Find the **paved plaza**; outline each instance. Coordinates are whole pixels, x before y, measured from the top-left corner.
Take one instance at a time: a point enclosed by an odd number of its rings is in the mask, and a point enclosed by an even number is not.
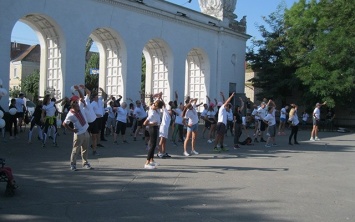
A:
[[[103,142],[104,148],[99,148],[100,156],[89,155],[89,161],[95,169],[85,170],[80,168],[75,172],[70,171],[69,160],[71,150],[72,134],[65,135],[61,134],[58,140],[58,147],[49,146],[42,148],[39,140],[30,145],[26,143],[26,132],[20,134],[20,139],[0,143],[0,157],[6,158],[7,166],[12,166],[19,188],[14,197],[5,197],[3,193],[5,189],[5,183],[0,183],[0,221],[158,221],[314,221],[355,221],[355,140],[354,133],[320,132],[321,141],[309,142],[310,130],[298,132],[300,145],[288,146],[288,136],[277,136],[278,147],[266,148],[262,142],[236,150],[232,148],[232,137],[227,137],[225,143],[229,145],[229,152],[213,153],[211,145],[199,136],[196,149],[201,154],[188,157],[182,156],[183,150],[182,145],[176,146],[168,144],[167,152],[173,156],[169,159],[155,159],[162,165],[154,170],[143,169],[146,157],[145,143],[141,140],[133,141],[132,137],[128,138],[129,144],[114,145],[110,136],[109,141]]]

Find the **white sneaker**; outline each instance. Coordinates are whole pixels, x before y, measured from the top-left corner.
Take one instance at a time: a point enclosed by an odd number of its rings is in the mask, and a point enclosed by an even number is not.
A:
[[[214,142],[210,139],[206,142],[210,143]]]
[[[311,137],[310,140],[311,141],[315,141],[315,139]]]
[[[184,152],[183,155],[186,156],[190,156],[190,154],[186,152]]]
[[[144,167],[146,169],[155,169],[156,168],[155,165],[149,164],[145,164]]]
[[[220,148],[221,147],[219,143],[217,146],[217,148]]]
[[[315,137],[315,141],[319,141],[320,139],[317,137]]]
[[[199,153],[197,151],[193,150],[191,151],[191,155],[198,155]]]
[[[155,166],[155,167],[161,165],[157,162],[153,161],[154,162],[150,162],[149,164]]]

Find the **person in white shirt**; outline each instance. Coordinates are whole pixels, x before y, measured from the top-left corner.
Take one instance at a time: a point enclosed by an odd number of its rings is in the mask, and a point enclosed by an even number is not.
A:
[[[114,101],[110,101],[108,106],[105,109],[105,111],[108,113],[108,117],[106,123],[106,135],[110,135],[109,134],[113,135],[114,131],[115,131],[116,121],[115,117],[116,113],[114,109]]]
[[[312,115],[313,119],[313,128],[312,128],[310,141],[312,141],[321,140],[318,137],[318,128],[320,121],[320,108],[322,105],[326,105],[326,100],[323,104],[317,103]]]
[[[162,113],[163,111],[161,123],[159,130],[159,135],[160,139],[159,144],[159,148],[157,156],[160,158],[168,158],[172,157],[166,152],[166,141],[168,137],[169,133],[169,129],[170,123],[172,119],[172,113],[171,106],[169,105],[166,107],[165,103],[162,108]]]
[[[202,138],[205,138],[204,135],[207,129],[208,131],[210,128],[210,122],[208,120],[207,115],[208,109],[208,105],[206,104],[203,105],[204,108],[202,112],[201,113],[201,119],[204,120],[204,128],[202,134]],[[209,104],[214,106],[214,104],[212,103]]]
[[[263,122],[268,125],[268,132],[269,138],[268,136],[267,142],[265,146],[266,147],[277,146],[275,139],[276,133],[276,124],[275,113],[275,107],[273,106],[268,106],[268,114],[263,118]]]
[[[56,123],[57,118],[56,114],[57,110],[55,104],[60,103],[63,99],[56,101],[55,98],[50,99],[50,95],[46,95],[43,100],[42,113],[41,120],[44,124],[43,129],[43,140],[42,147],[45,147],[46,142],[48,137],[51,135],[53,139],[53,146],[57,146],[56,138],[57,134],[57,121]]]
[[[289,137],[289,145],[293,145],[291,141],[293,136],[294,140],[294,144],[298,145],[299,143],[297,141],[298,126],[299,122],[297,111],[298,110],[298,106],[295,104],[291,104],[291,109],[289,114],[289,118],[288,121],[290,122],[291,126],[291,133]]]
[[[223,147],[224,141],[224,137],[226,132],[227,120],[228,119],[227,114],[231,107],[230,102],[234,96],[235,94],[235,92],[233,92],[229,98],[220,106],[218,113],[218,118],[216,128],[216,138],[214,144],[214,151],[219,151],[218,145],[220,145],[220,149],[223,151],[228,151],[228,148]]]
[[[16,118],[18,119],[18,123],[17,124],[19,128],[19,131],[22,132],[22,124],[24,117],[24,112],[26,109],[24,97],[24,93],[20,92],[22,93],[19,93],[19,97],[17,99],[16,97],[16,102],[15,106],[17,111],[16,114]]]
[[[133,113],[134,117],[135,118],[137,122],[137,126],[134,137],[134,141],[136,141],[136,138],[142,128],[144,122],[147,117],[147,114],[145,110],[143,104],[142,106],[142,101],[138,100],[136,102],[136,106]]]
[[[196,109],[196,105],[197,99],[191,99],[190,101],[185,107],[182,114],[183,118],[183,125],[187,127],[187,131],[185,140],[184,141],[184,156],[190,156],[190,155],[187,151],[187,145],[190,139],[191,139],[192,149],[191,154],[199,155],[197,154],[199,154],[195,149],[196,140],[197,136],[198,128],[198,120],[199,122],[198,115]]]
[[[286,120],[287,116],[287,109],[290,107],[286,106],[280,110],[280,119],[279,130],[278,135],[286,135],[284,131],[285,129]]]
[[[146,162],[144,166],[145,169],[154,169],[159,165],[158,163],[154,161],[154,155],[155,149],[157,145],[157,142],[159,130],[159,126],[161,123],[160,112],[157,110],[162,108],[164,103],[160,100],[162,95],[162,93],[160,93],[153,96],[154,97],[158,96],[158,100],[153,103],[152,104],[148,112],[148,116],[144,122],[143,125],[145,126],[149,126],[149,149],[147,154],[147,158]]]
[[[184,107],[183,103],[180,103],[179,107],[178,107],[172,111],[176,112],[175,113],[175,123],[174,130],[172,136],[172,141],[175,146],[177,145],[176,141],[176,137],[178,134],[178,141],[181,142],[183,141],[183,132],[184,128],[182,114]]]
[[[126,102],[122,102],[120,106],[121,107],[114,107],[114,108],[117,113],[117,118],[114,137],[114,143],[117,144],[117,135],[121,134],[121,135],[123,142],[124,143],[128,143],[125,136],[126,133],[127,123],[129,120],[127,107],[127,103]]]
[[[90,136],[87,130],[89,126],[87,122],[86,115],[84,115],[84,109],[83,109],[86,105],[85,101],[82,98],[79,103],[78,96],[73,96],[71,100],[71,108],[62,124],[68,130],[74,132],[73,139],[73,145],[72,152],[70,158],[71,170],[76,172],[76,159],[79,152],[81,153],[83,169],[92,169],[92,168],[87,159],[89,153],[87,153],[90,141]],[[69,127],[70,122],[74,123],[73,124],[74,128]]]

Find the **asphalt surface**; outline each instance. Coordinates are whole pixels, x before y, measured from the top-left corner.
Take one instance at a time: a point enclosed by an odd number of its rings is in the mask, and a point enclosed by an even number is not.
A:
[[[100,156],[89,155],[89,161],[95,169],[85,170],[80,168],[80,158],[78,158],[78,171],[70,171],[69,159],[71,151],[72,134],[62,135],[58,138],[58,147],[48,146],[42,149],[40,141],[34,140],[33,144],[26,144],[27,131],[19,134],[20,139],[4,141],[0,141],[0,156],[6,159],[7,166],[12,167],[19,188],[13,197],[3,196],[6,184],[0,182],[0,221],[185,221],[340,221],[355,221],[355,158],[354,133],[320,132],[321,141],[309,142],[310,130],[299,131],[299,145],[288,146],[288,136],[277,136],[278,147],[266,148],[262,142],[236,150],[232,146],[232,136],[226,137],[225,143],[229,145],[229,152],[216,153],[212,151],[212,146],[199,136],[196,148],[200,154],[188,157],[183,156],[182,144],[174,147],[169,141],[167,149],[172,158],[155,160],[161,164],[156,170],[143,169],[146,157],[144,140],[133,141],[133,137],[128,138],[129,144],[113,145],[112,136],[107,137],[108,141],[102,143],[105,147],[99,148]]]

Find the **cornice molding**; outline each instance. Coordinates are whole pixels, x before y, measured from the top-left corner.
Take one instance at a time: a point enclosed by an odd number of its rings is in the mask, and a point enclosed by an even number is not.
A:
[[[171,21],[175,23],[178,23],[190,26],[199,28],[205,30],[216,33],[222,33],[230,36],[235,38],[236,37],[245,40],[245,41],[251,37],[246,34],[241,32],[237,32],[234,30],[225,27],[213,26],[209,25],[211,24],[204,23],[200,21],[190,19],[188,16],[184,17],[161,9],[155,8],[145,4],[135,2],[135,1],[126,0],[122,1],[118,0],[92,0],[95,1],[114,6],[125,8],[128,10],[148,15],[165,20]],[[216,20],[216,24],[219,22]]]

